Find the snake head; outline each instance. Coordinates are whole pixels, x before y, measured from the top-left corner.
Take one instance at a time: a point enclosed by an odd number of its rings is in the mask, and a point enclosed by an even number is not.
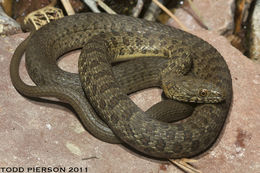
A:
[[[167,80],[162,80],[162,88],[165,94],[168,98],[184,102],[205,103],[218,103],[224,100],[225,99],[225,95],[221,88],[214,84],[214,83],[200,79],[188,76],[177,76],[179,77],[169,78],[165,79]]]

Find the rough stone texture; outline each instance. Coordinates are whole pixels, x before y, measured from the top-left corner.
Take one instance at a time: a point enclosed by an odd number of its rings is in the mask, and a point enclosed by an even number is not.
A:
[[[9,37],[0,38],[0,71],[1,75],[0,82],[0,148],[0,163],[1,167],[13,166],[30,167],[42,166],[59,167],[87,167],[89,173],[145,173],[177,173],[182,172],[174,166],[140,156],[120,145],[114,145],[105,143],[96,139],[83,129],[81,125],[73,113],[69,110],[61,106],[47,103],[36,102],[21,96],[14,88],[11,83],[9,76],[9,65],[12,54],[17,45],[22,41],[25,35],[20,34]],[[224,37],[218,36],[212,32],[199,31],[195,33],[208,41],[219,50],[227,62],[232,73],[234,94],[233,102],[229,117],[226,123],[225,129],[216,145],[209,151],[197,158],[198,162],[193,164],[198,168],[205,173],[238,173],[242,172],[253,173],[260,172],[260,159],[259,148],[260,138],[259,134],[260,128],[260,68],[259,64],[254,64],[229,44]],[[130,97],[145,110],[160,99],[160,90],[151,89]],[[64,69],[76,69],[76,58],[78,54],[71,54],[60,63]],[[26,73],[23,62],[21,69],[21,75],[24,80],[28,82],[30,81]],[[98,159],[81,160],[84,158],[94,157]]]
[[[197,9],[198,10],[201,17],[205,23],[207,27],[211,30],[221,33],[224,31],[233,27],[233,22],[234,0],[202,0],[204,1],[198,0],[193,0],[194,5]],[[198,22],[196,18],[195,16],[194,18],[193,11],[189,8],[186,7],[182,8],[178,8],[175,12],[175,14],[182,23],[188,28],[192,30],[198,30],[202,29],[202,27]],[[167,22],[171,25],[173,25],[177,26],[175,22],[171,19]]]
[[[20,25],[14,20],[8,16],[6,15],[1,6],[0,7],[0,35],[9,35],[17,33],[21,30]]]
[[[258,62],[260,62],[260,0],[257,0],[255,4],[254,10],[251,19],[250,28],[249,45],[250,43],[249,56],[250,58],[257,61]]]

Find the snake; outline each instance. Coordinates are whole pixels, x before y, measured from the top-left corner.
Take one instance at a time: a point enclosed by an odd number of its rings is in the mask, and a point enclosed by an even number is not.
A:
[[[95,112],[92,107],[84,96],[84,92],[81,86],[78,75],[63,71],[58,71],[57,76],[51,75],[52,79],[48,73],[43,73],[41,79],[36,76],[31,76],[37,85],[38,86],[32,86],[23,82],[19,74],[19,68],[21,60],[31,36],[35,33],[33,31],[16,49],[11,60],[10,67],[10,75],[12,83],[19,93],[30,98],[34,98],[43,97],[48,100],[46,97],[54,97],[66,103],[69,103],[79,116],[79,118],[86,129],[97,138],[106,142],[115,144],[122,143],[99,117]],[[128,94],[147,88],[159,86],[160,78],[159,73],[166,64],[166,60],[155,58],[143,58],[116,65],[113,67],[114,73],[123,90]],[[171,100],[165,100],[156,104],[147,110],[147,113],[152,117],[162,121],[169,122],[180,120],[188,116],[192,113],[194,106]],[[48,59],[44,58],[38,59],[35,57],[30,60],[33,61],[39,61],[44,64]],[[34,66],[34,71],[43,71],[47,68],[42,69],[42,66]],[[54,68],[49,68],[49,73],[53,74],[55,70],[60,69],[58,67]],[[57,61],[50,56],[51,61]],[[55,80],[61,77],[61,81]],[[139,86],[135,84],[139,82]]]
[[[86,68],[80,65],[79,68],[83,74],[82,84],[84,85],[85,93],[91,101],[91,104],[101,116],[118,138],[139,151],[150,156],[160,158],[174,158],[191,157],[201,153],[209,148],[214,143],[222,129],[229,110],[232,97],[232,82],[230,73],[227,65],[223,58],[215,48],[201,39],[191,34],[171,27],[126,16],[88,13],[89,14],[78,14],[74,16],[69,16],[51,23],[34,33],[29,40],[26,49],[26,64],[29,75],[35,83],[41,85],[38,92],[33,93],[32,95],[41,95],[55,96],[75,105],[80,104],[71,96],[70,98],[60,94],[69,93],[75,84],[64,80],[65,78],[70,79],[74,78],[76,74],[65,72],[58,68],[56,62],[57,58],[69,51],[87,46],[87,52],[92,52],[92,54],[86,53],[90,60],[89,55],[95,55],[91,58],[101,57],[97,55],[107,55],[102,46],[108,42],[98,35],[108,32],[113,36],[110,40],[110,48],[119,44],[126,46],[125,50],[113,48],[108,53],[114,52],[124,58],[124,50],[129,56],[139,57],[146,56],[165,57],[173,61],[173,68],[177,68],[177,72],[184,70],[179,68],[188,59],[188,66],[189,79],[202,80],[201,84],[205,83],[214,85],[214,88],[220,88],[223,92],[226,98],[216,103],[210,102],[206,104],[200,104],[196,107],[191,116],[181,122],[171,123],[163,122],[152,118],[138,108],[126,95],[115,82],[109,64],[105,63],[110,68],[104,68],[109,75],[103,75],[112,79],[104,82],[100,81],[102,77],[96,78],[92,77],[100,75],[97,71]],[[16,75],[15,68],[19,64],[11,62],[10,68],[12,83],[18,82],[16,77],[13,81],[12,76]],[[96,61],[87,61],[94,69],[101,69]],[[95,88],[99,88],[102,86],[105,90],[107,94],[102,93],[91,95],[96,92]],[[168,96],[172,86],[169,82],[165,82],[164,88],[168,89]],[[46,75],[49,80],[57,84],[53,86],[46,84]],[[193,102],[199,102],[202,100],[189,96]],[[197,87],[191,82],[187,82],[192,89]],[[90,85],[86,86],[86,79],[91,79]],[[59,84],[67,82],[66,86],[72,86],[66,88]],[[98,137],[100,131],[95,129],[93,131]],[[129,42],[135,42],[135,47],[129,46]],[[140,54],[134,55],[138,46]],[[126,33],[123,37],[119,38],[122,31]],[[166,77],[171,72],[163,71]],[[48,57],[45,64],[40,62]],[[32,90],[28,90],[26,94],[30,95]],[[157,48],[151,49],[149,47],[160,47],[164,49]],[[149,43],[145,47],[143,42]],[[15,86],[19,88],[20,83]],[[88,38],[95,38],[92,41]],[[166,64],[171,68],[172,65]],[[20,87],[21,91],[25,88]],[[204,92],[197,94],[206,94]],[[87,89],[95,89],[91,91]],[[97,38],[103,42],[98,41]],[[181,98],[184,100],[188,98]]]

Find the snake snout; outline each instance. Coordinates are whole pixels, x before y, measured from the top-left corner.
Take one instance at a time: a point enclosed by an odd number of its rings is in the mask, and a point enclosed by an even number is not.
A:
[[[179,80],[177,81],[173,80],[170,82],[164,82],[162,86],[162,88],[166,96],[170,99],[171,99],[184,102],[203,103],[218,103],[224,100],[225,99],[225,95],[220,88],[213,83],[208,81],[206,81],[199,79],[194,79],[190,80]]]
[[[217,91],[213,90],[209,92],[212,94],[209,96],[209,103],[218,103],[223,101],[224,99],[225,101],[225,94],[222,92]]]

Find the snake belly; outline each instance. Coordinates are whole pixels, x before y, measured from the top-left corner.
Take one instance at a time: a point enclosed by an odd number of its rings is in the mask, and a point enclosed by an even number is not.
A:
[[[35,83],[44,84],[45,75],[53,82],[64,83],[64,79],[59,74],[64,72],[59,69],[53,60],[46,64],[41,64],[41,59],[48,57],[55,60],[65,52],[83,47],[87,42],[89,38],[103,32],[111,32],[118,33],[122,31],[131,32],[137,32],[145,37],[152,37],[154,33],[163,33],[162,38],[170,36],[175,38],[169,47],[176,48],[177,52],[183,52],[183,45],[186,45],[184,51],[189,51],[190,51],[193,59],[193,64],[192,73],[198,77],[214,82],[225,91],[226,95],[225,101],[219,104],[205,104],[197,106],[191,117],[181,123],[169,124],[156,121],[149,118],[137,108],[132,109],[133,103],[124,105],[121,109],[128,113],[126,118],[133,119],[137,122],[135,126],[133,123],[127,124],[117,115],[119,122],[127,126],[123,127],[117,126],[119,132],[121,129],[123,133],[116,133],[122,140],[122,135],[126,135],[124,141],[138,150],[151,156],[163,158],[172,158],[191,157],[204,151],[212,145],[217,138],[224,124],[230,106],[232,95],[232,84],[229,70],[221,55],[210,45],[197,37],[182,31],[156,23],[141,20],[129,17],[104,14],[79,14],[74,16],[70,16],[52,23],[36,32],[31,38],[26,51],[26,62],[29,75],[33,78]],[[72,78],[75,76],[66,72],[67,78]],[[140,116],[132,115],[136,110]],[[66,84],[73,87],[74,82]],[[34,67],[41,67],[41,72]],[[140,38],[136,44],[142,42]],[[99,134],[97,129],[97,135]]]

